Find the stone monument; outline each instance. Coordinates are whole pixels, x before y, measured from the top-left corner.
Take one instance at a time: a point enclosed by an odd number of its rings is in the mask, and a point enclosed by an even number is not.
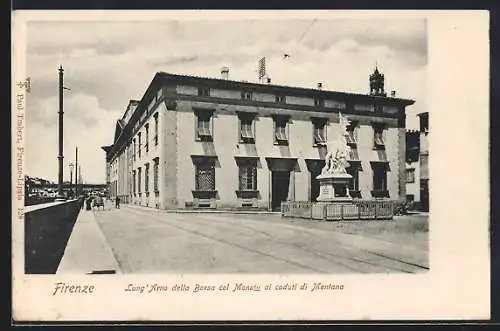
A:
[[[349,165],[348,159],[350,152],[350,147],[348,146],[346,136],[348,135],[347,130],[349,123],[348,119],[339,112],[339,116],[340,130],[339,135],[336,140],[330,141],[327,144],[327,154],[325,158],[325,165],[320,175],[316,177],[319,181],[320,185],[320,193],[317,201],[323,202],[332,201],[346,202],[353,201],[349,194],[349,182],[352,176],[347,173],[346,169]]]

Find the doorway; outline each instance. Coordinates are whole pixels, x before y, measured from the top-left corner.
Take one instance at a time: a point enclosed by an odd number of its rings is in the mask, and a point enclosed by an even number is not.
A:
[[[290,171],[272,171],[272,183],[271,192],[272,190],[271,203],[272,211],[280,211],[281,207],[281,202],[287,200],[289,192],[290,176]]]

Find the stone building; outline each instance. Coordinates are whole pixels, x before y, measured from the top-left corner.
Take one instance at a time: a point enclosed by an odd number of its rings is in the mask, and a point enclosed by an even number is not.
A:
[[[122,118],[117,121],[113,145],[105,147],[112,196],[120,196],[123,202],[163,209],[205,208],[271,210],[278,210],[282,201],[315,201],[319,193],[319,184],[316,179],[324,164],[327,139],[337,137],[339,111],[351,121],[349,141],[351,148],[349,172],[352,176],[350,192],[354,198],[399,200],[406,198],[405,145],[405,107],[412,105],[415,101],[386,96],[384,89],[384,77],[377,69],[369,78],[370,94],[357,94],[322,90],[320,83],[317,88],[303,88],[229,80],[226,68],[221,79],[179,75],[157,72],[140,101],[131,101]]]
[[[419,205],[420,201],[420,130],[408,130],[406,133],[406,195],[407,201],[412,201]]]
[[[421,211],[429,211],[429,172],[428,168],[429,150],[428,142],[429,128],[429,112],[424,112],[419,114],[420,126],[420,160],[419,164],[420,170],[420,193]]]
[[[429,179],[428,162],[429,152],[428,143],[429,127],[428,112],[424,112],[419,114],[418,114],[420,125],[419,130],[411,130],[406,132],[406,151],[407,155],[406,168],[406,176],[407,180],[406,191],[407,200],[416,201],[419,210],[424,211],[429,211]]]

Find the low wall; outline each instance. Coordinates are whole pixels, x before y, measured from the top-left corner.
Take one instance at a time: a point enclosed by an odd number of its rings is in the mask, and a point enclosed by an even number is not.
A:
[[[34,205],[47,203],[56,201],[55,200],[55,198],[45,197],[26,197],[25,200],[25,206],[29,206]]]
[[[283,217],[294,217],[310,219],[325,220],[370,220],[393,219],[395,201],[379,200],[353,200],[353,203],[339,202],[319,202],[297,201],[290,201],[282,202],[281,207],[281,213]]]
[[[25,274],[55,274],[61,259],[81,207],[83,200],[79,199],[65,202],[30,211],[25,214]]]

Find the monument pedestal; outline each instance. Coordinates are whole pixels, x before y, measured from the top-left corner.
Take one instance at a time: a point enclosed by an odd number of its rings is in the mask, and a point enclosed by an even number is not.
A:
[[[334,173],[332,174],[322,174],[316,177],[319,181],[320,185],[320,193],[316,201],[323,202],[352,202],[352,199],[349,194],[348,184],[352,176],[346,173]]]

